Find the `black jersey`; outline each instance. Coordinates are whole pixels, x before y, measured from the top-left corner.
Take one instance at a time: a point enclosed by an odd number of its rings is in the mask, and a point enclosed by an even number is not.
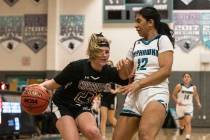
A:
[[[62,72],[58,74],[54,79],[57,83],[63,86],[62,92],[56,92],[54,96],[53,97],[53,102],[57,104],[83,106],[91,106],[91,103],[94,97],[100,93],[105,91],[108,83],[126,83],[127,85],[127,81],[125,81],[121,80],[116,69],[106,64],[100,72],[96,71],[91,67],[90,62],[88,59],[84,59],[76,61],[75,61],[67,65]]]
[[[115,100],[116,94],[108,93],[104,93],[104,91],[101,95],[101,106],[107,107],[109,110],[114,110],[115,108]]]

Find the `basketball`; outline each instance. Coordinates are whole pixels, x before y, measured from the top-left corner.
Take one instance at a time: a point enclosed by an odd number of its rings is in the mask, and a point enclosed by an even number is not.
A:
[[[21,105],[24,111],[32,115],[38,115],[45,111],[48,106],[50,99],[50,93],[42,87],[38,85],[31,85],[33,86],[26,87],[26,88],[22,94],[21,97]]]

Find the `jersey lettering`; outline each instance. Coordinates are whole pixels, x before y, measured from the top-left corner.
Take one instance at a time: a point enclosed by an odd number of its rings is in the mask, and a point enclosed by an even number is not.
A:
[[[154,56],[158,56],[158,50],[154,49],[148,49],[144,50],[138,50],[133,53],[134,58],[135,57],[140,56],[146,56],[144,55],[150,56],[148,55]]]

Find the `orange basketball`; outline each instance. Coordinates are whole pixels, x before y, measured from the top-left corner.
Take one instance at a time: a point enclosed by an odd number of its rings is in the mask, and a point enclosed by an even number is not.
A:
[[[21,105],[24,111],[32,115],[36,115],[40,114],[44,111],[45,111],[48,106],[50,99],[50,93],[48,92],[42,87],[38,85],[31,85],[33,86],[26,87],[26,88],[22,94],[21,97]]]

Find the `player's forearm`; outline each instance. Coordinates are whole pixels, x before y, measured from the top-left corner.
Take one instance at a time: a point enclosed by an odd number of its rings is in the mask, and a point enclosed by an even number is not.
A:
[[[40,84],[42,86],[49,90],[57,89],[57,88],[61,86],[55,82],[54,79],[50,79],[52,80],[47,80]]]
[[[198,106],[200,106],[201,105],[200,100],[198,96],[195,96],[195,100],[196,100]]]

